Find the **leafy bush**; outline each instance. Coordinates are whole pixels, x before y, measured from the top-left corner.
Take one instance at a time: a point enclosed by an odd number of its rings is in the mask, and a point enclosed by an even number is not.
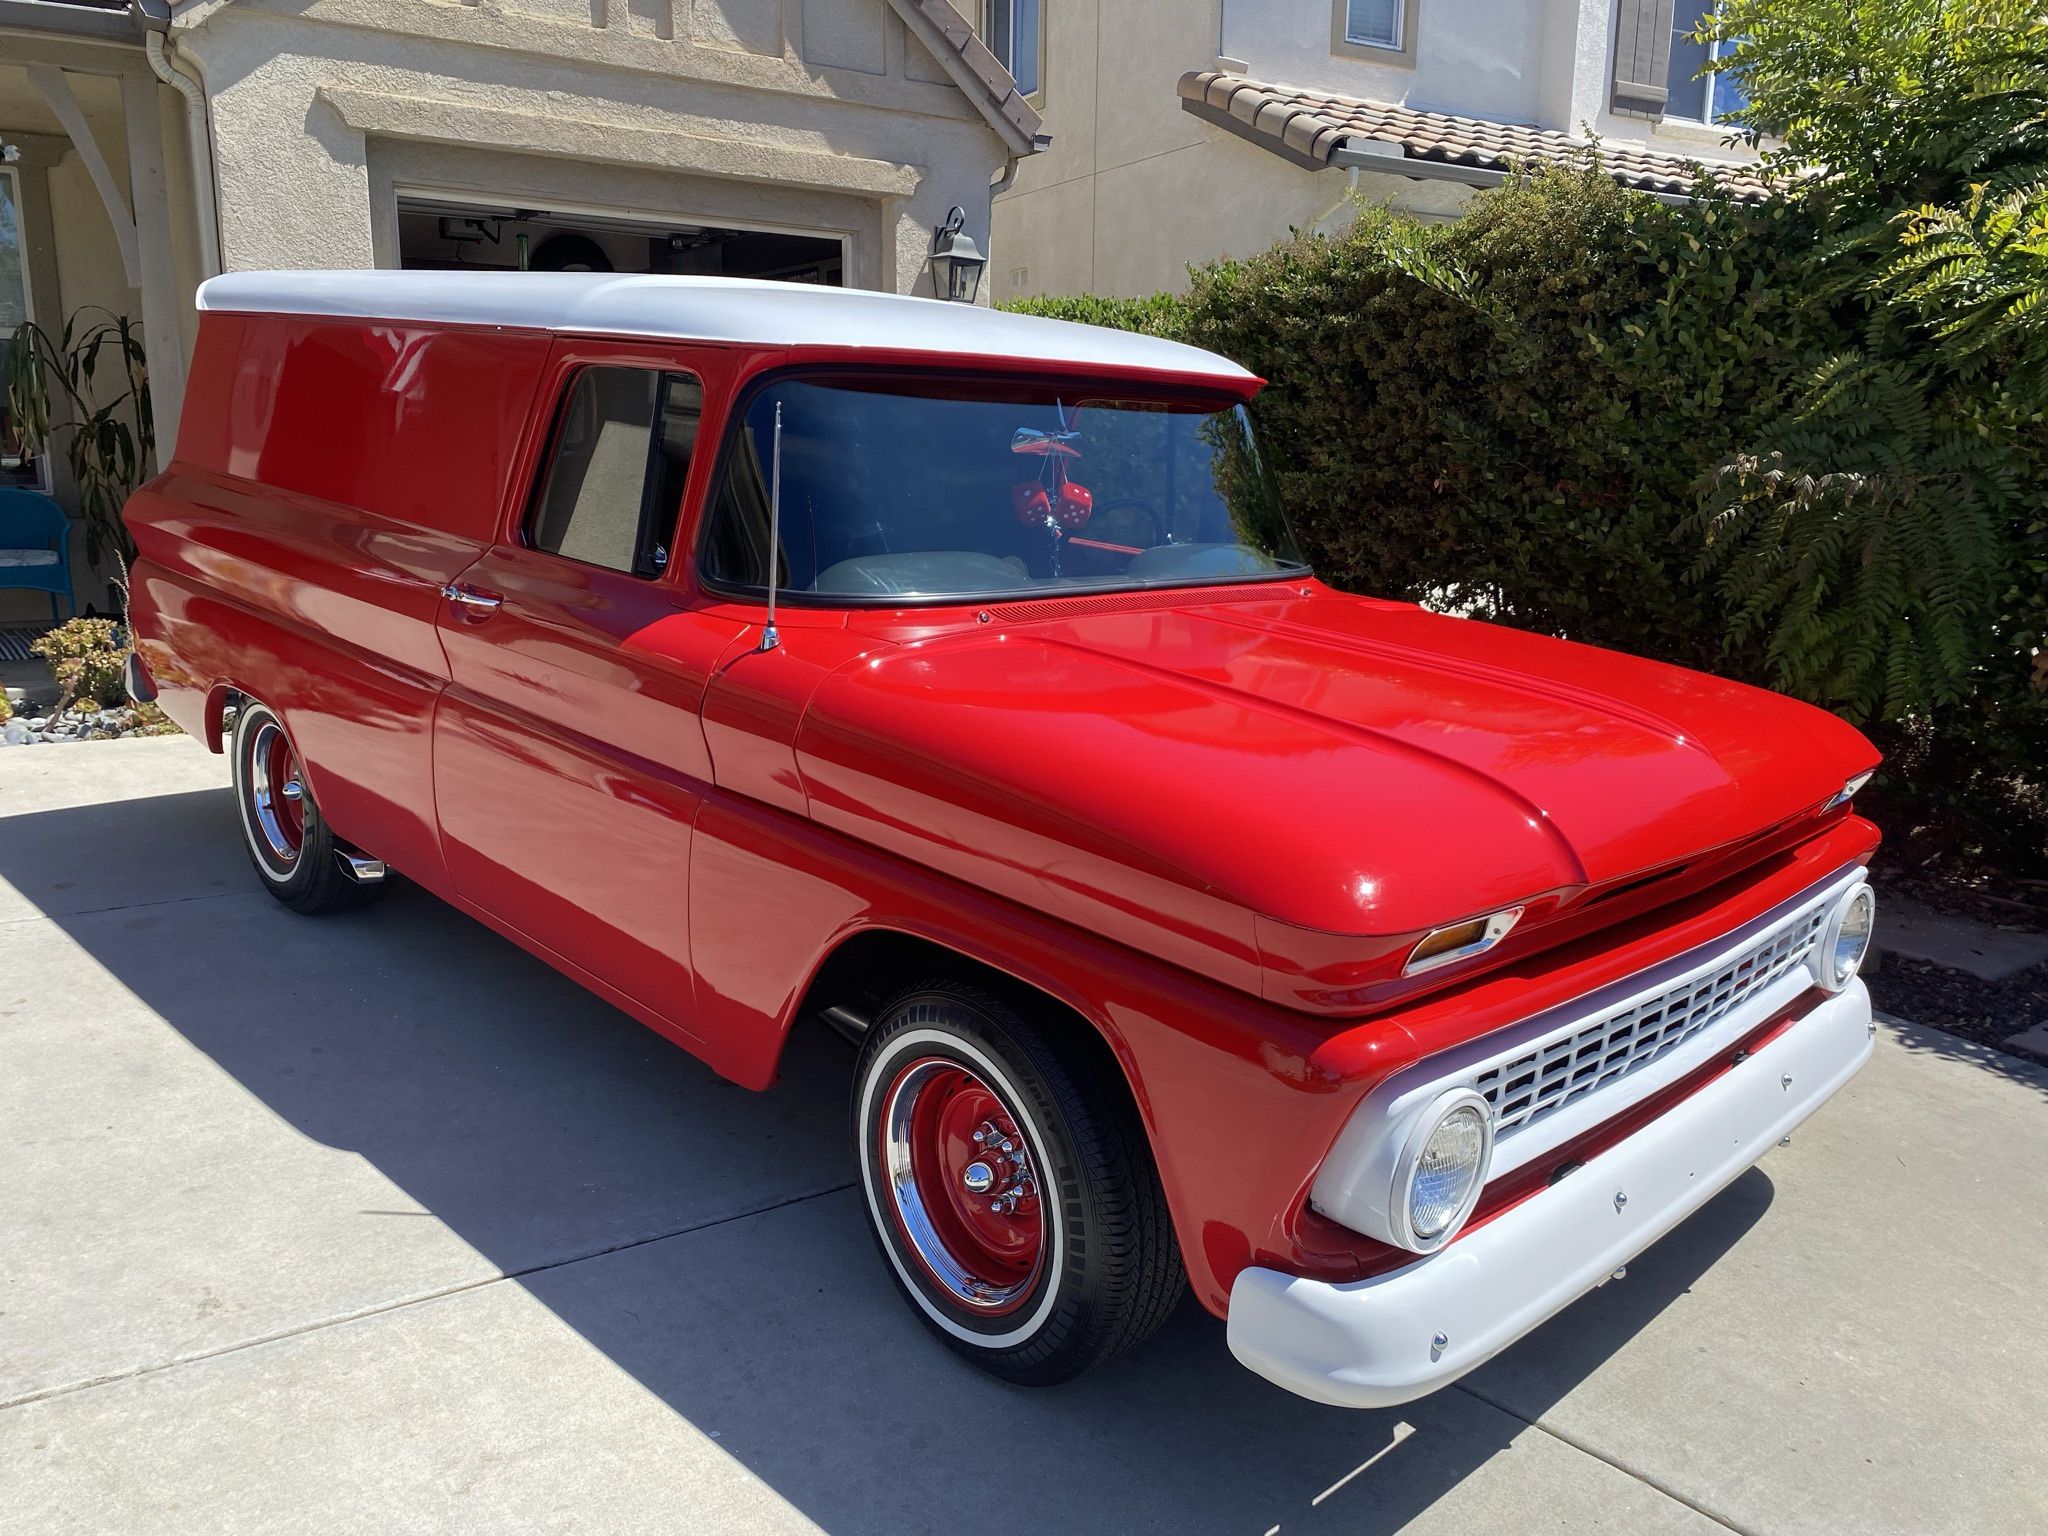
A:
[[[1791,281],[1813,235],[1807,220],[1785,203],[1752,210],[1715,197],[1678,209],[1627,191],[1591,165],[1547,172],[1479,198],[1456,224],[1428,225],[1369,208],[1343,237],[1298,239],[1262,255],[1198,270],[1171,334],[1230,356],[1271,381],[1254,406],[1262,440],[1309,556],[1325,578],[1350,589],[1459,606],[1503,621],[1699,665],[1725,664],[1723,627],[1687,576],[1701,545],[1680,535],[1706,474],[1794,400],[1800,378],[1847,338]],[[1047,300],[1028,307],[1072,318],[1115,315],[1101,300]],[[1759,670],[1761,645],[1736,669]]]
[[[76,618],[38,638],[30,649],[45,659],[54,678],[64,690],[64,701],[90,702],[101,707],[115,707],[125,702],[124,662],[130,648],[124,630],[112,619]]]

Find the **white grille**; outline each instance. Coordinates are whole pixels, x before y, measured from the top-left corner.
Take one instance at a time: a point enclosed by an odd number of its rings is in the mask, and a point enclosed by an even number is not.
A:
[[[1662,1056],[1728,1016],[1757,993],[1804,962],[1826,924],[1830,908],[1824,901],[1798,914],[1713,971],[1610,1014],[1579,1024],[1477,1074],[1469,1082],[1495,1109],[1497,1142],[1586,1094],[1602,1089]]]

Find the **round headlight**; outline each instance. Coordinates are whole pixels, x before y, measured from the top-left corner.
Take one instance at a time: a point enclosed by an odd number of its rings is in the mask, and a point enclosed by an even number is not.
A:
[[[1469,1216],[1481,1192],[1492,1148],[1493,1131],[1490,1107],[1479,1094],[1460,1089],[1442,1097],[1421,1117],[1410,1140],[1405,1179],[1405,1215],[1412,1241],[1407,1245],[1419,1251],[1430,1251],[1447,1241]]]
[[[1824,935],[1820,961],[1821,985],[1829,991],[1841,991],[1854,978],[1869,949],[1874,926],[1875,900],[1873,888],[1866,883],[1859,883],[1845,894],[1837,906]]]

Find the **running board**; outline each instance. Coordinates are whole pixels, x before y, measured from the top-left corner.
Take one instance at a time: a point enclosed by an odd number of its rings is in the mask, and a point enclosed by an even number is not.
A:
[[[386,877],[387,867],[382,861],[343,849],[335,849],[336,857],[344,872],[358,883],[367,885],[382,883]]]

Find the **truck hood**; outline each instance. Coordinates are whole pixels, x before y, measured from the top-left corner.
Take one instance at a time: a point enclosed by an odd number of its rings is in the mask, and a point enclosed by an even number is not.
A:
[[[1293,586],[1188,599],[1068,600],[996,610],[966,631],[937,631],[829,677],[813,698],[798,739],[798,759],[815,817],[1032,904],[1111,929],[1144,914],[1191,939],[1248,935],[1242,913],[1332,935],[1404,935],[1565,888],[1612,884],[1748,838],[1822,804],[1878,756],[1861,734],[1831,715],[1772,693],[1645,660],[1420,609]]]

